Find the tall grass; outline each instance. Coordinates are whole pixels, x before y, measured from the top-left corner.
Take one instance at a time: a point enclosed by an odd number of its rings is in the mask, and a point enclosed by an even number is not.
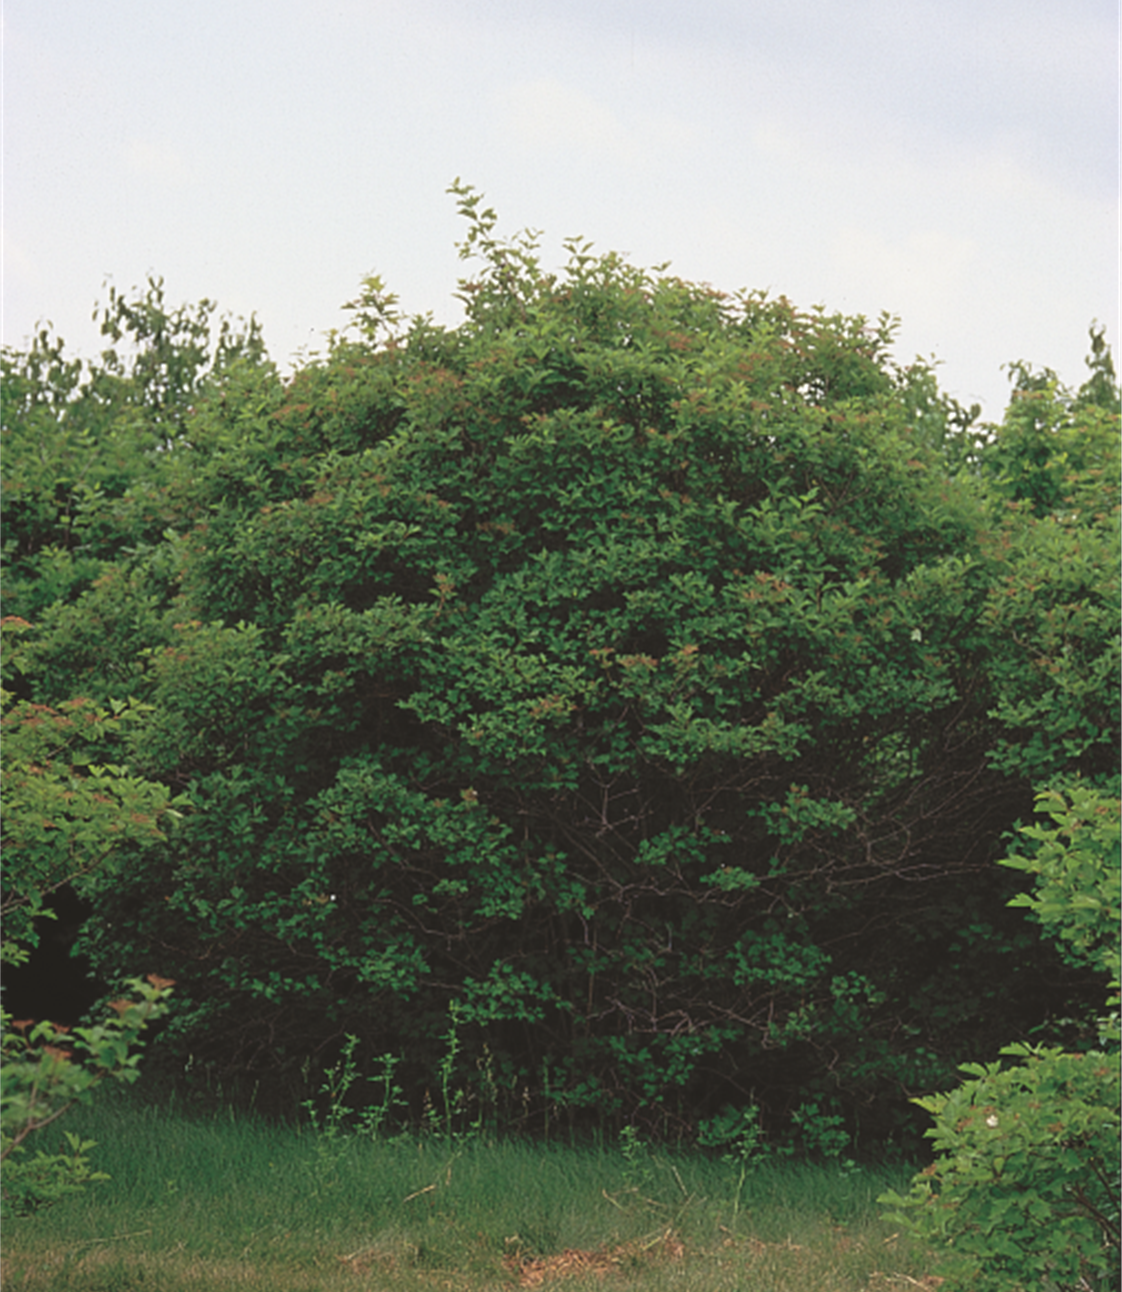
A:
[[[354,1287],[484,1289],[520,1286],[602,1287],[606,1271],[618,1286],[698,1292],[817,1292],[879,1292],[922,1285],[926,1257],[878,1220],[877,1193],[906,1186],[910,1169],[824,1166],[785,1162],[753,1168],[734,1207],[737,1170],[701,1154],[662,1154],[632,1139],[625,1147],[565,1146],[442,1134],[392,1139],[282,1127],[227,1112],[201,1116],[122,1095],[71,1114],[68,1127],[98,1141],[96,1163],[112,1180],[4,1227],[2,1286],[7,1289],[71,1289],[89,1292],[239,1288],[286,1292]]]

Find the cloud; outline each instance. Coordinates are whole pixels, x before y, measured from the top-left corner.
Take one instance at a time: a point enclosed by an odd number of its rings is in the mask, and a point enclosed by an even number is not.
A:
[[[504,126],[511,137],[525,147],[601,153],[625,153],[629,145],[629,133],[623,122],[608,109],[592,98],[554,80],[537,80],[514,85],[503,97]]]
[[[128,168],[136,174],[165,186],[181,188],[192,184],[195,178],[193,169],[178,150],[165,144],[155,144],[140,140],[132,140],[125,150],[125,161]]]
[[[3,248],[5,267],[9,271],[14,270],[29,278],[39,279],[39,267],[31,251],[25,246],[4,227],[0,231],[0,244]]]
[[[497,97],[501,131],[511,144],[523,150],[538,153],[548,151],[629,162],[646,160],[660,150],[688,144],[692,133],[680,123],[670,118],[645,118],[638,122],[627,122],[599,100],[555,79],[546,78],[516,83]]]
[[[9,293],[17,296],[20,292],[41,298],[45,292],[45,277],[32,249],[11,233],[6,227],[0,230],[0,244],[3,250],[3,266],[4,300],[0,304],[5,304]],[[24,336],[15,336],[9,328],[9,311],[4,309],[0,336],[3,344],[17,346],[25,344],[31,321],[27,315],[20,318],[18,326],[24,329]],[[34,325],[38,327],[39,319]]]
[[[936,229],[915,230],[903,238],[886,238],[867,228],[849,227],[840,231],[833,240],[831,254],[844,280],[861,283],[868,294],[884,300],[922,299],[933,305],[960,300],[977,265],[979,246],[973,238],[953,235]]]

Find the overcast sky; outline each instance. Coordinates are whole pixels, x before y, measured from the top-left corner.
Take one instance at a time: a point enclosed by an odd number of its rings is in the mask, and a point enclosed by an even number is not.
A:
[[[1080,383],[1090,321],[1102,320],[1117,351],[1119,301],[1117,0],[407,0],[4,0],[4,343],[19,346],[47,319],[77,352],[94,355],[100,344],[90,313],[107,277],[121,290],[162,274],[172,304],[208,296],[232,314],[258,314],[272,355],[283,365],[346,320],[339,307],[376,271],[408,311],[456,322],[455,281],[466,272],[453,247],[464,231],[446,187],[457,176],[484,192],[506,234],[541,228],[546,265],[560,265],[562,238],[578,234],[647,266],[670,260],[673,273],[723,289],[766,288],[805,307],[902,317],[897,357],[936,356],[945,389],[999,419],[1009,386],[1001,364],[1023,358]]]

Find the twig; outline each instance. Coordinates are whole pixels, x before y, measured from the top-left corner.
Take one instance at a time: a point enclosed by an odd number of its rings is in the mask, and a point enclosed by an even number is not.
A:
[[[107,1237],[86,1239],[82,1245],[91,1245],[99,1243],[105,1243],[118,1240],[151,1234],[151,1229],[141,1231],[132,1231]]]

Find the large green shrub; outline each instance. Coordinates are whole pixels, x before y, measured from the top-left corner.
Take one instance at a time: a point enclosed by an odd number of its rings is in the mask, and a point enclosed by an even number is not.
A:
[[[299,1084],[307,1057],[357,1034],[366,1054],[405,1052],[402,1079],[420,1094],[432,1081],[451,1004],[460,1006],[465,1055],[489,1055],[494,1079],[477,1093],[526,1126],[558,1104],[572,1119],[634,1116],[674,1134],[730,1104],[757,1104],[769,1129],[809,1104],[840,1109],[857,1141],[907,1131],[906,1096],[950,1079],[957,1061],[985,1052],[1002,1017],[1022,1036],[1049,1014],[1069,1016],[1098,979],[1066,964],[1005,903],[1024,883],[992,865],[1041,774],[1100,776],[1117,764],[1107,487],[1100,515],[1043,517],[996,489],[1000,451],[982,453],[927,368],[891,361],[892,323],[809,312],[753,292],[730,296],[572,244],[562,272],[546,273],[529,236],[503,242],[474,192],[457,188],[479,274],[460,285],[467,316],[454,330],[399,318],[376,277],[355,303],[356,328],[284,381],[250,350],[198,379],[120,497],[96,506],[67,559],[97,564],[93,581],[67,583],[32,531],[20,532],[20,570],[56,579],[57,596],[33,616],[26,698],[132,695],[153,709],[130,741],[128,765],[192,799],[181,830],[131,855],[100,888],[82,943],[97,965],[143,964],[156,946],[182,993],[163,1045],[195,1063]],[[124,546],[111,528],[158,479],[161,531]],[[1043,742],[1038,714],[1053,696],[1063,719]]]

